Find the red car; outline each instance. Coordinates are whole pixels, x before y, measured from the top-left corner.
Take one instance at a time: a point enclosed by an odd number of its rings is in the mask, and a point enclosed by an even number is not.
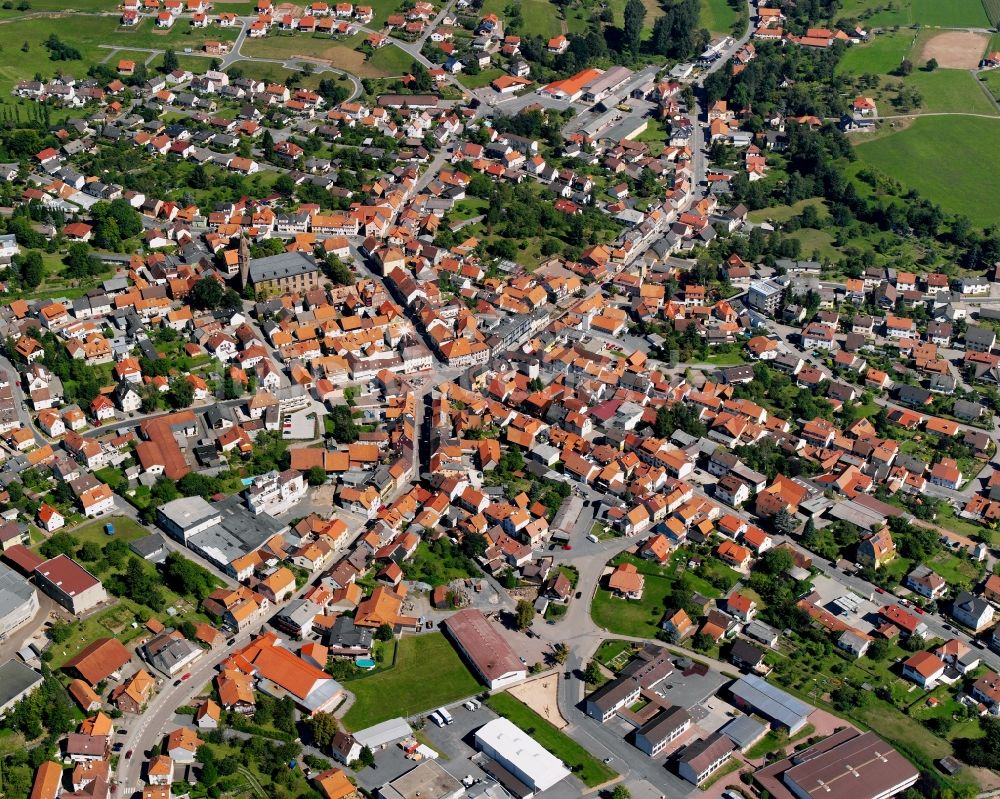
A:
[[[568,544],[567,544],[563,546],[563,550],[569,551],[567,550],[572,550],[572,546]]]
[[[128,750],[125,755],[125,759],[131,759],[131,758],[133,754],[133,750]]]
[[[925,612],[924,609],[918,606],[914,605],[913,610],[917,613],[923,616]]]
[[[184,674],[181,678],[182,681],[186,681],[190,679],[191,677],[191,673],[189,672]]]
[[[885,590],[884,589],[880,587],[876,587],[875,590],[876,592],[880,594],[884,594],[885,592]]]

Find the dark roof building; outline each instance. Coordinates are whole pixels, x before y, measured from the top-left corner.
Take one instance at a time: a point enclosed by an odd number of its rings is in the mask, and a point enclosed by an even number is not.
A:
[[[696,740],[685,748],[678,761],[678,772],[680,776],[695,785],[700,784],[726,763],[731,758],[736,747],[729,737],[717,732],[707,738]]]
[[[806,749],[756,772],[754,780],[775,799],[887,799],[914,785],[920,776],[918,770],[891,746],[872,732],[860,733],[852,729],[845,729]]]
[[[679,706],[673,706],[659,713],[636,732],[635,739],[635,746],[652,757],[659,754],[667,745],[681,736],[691,725],[692,720],[688,712]]]

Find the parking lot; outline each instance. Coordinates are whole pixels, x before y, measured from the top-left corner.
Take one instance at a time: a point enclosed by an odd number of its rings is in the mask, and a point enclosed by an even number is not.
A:
[[[459,704],[448,708],[455,722],[441,728],[428,719],[419,736],[439,753],[438,763],[459,781],[467,777],[493,782],[475,762],[483,756],[474,749],[473,733],[482,726],[498,716],[485,706],[471,712]],[[357,774],[358,785],[373,794],[381,786],[414,768],[418,764],[406,758],[402,749],[396,744],[376,753],[376,767],[364,769]],[[536,795],[545,799],[572,799],[581,795],[583,788],[580,782],[571,776],[548,790]]]
[[[661,697],[667,704],[680,706],[691,712],[692,708],[704,702],[718,691],[720,687],[729,680],[720,673],[708,670],[703,674],[689,670],[685,675],[679,670],[670,675],[654,688],[655,693]]]

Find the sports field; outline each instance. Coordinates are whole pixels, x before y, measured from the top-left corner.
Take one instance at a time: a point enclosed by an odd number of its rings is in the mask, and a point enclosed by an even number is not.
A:
[[[995,143],[1000,133],[1000,117],[993,119],[959,116],[919,117],[906,129],[870,142],[861,142],[855,148],[861,162],[870,164],[919,191],[921,195],[939,204],[947,211],[965,214],[976,224],[985,225],[995,222],[995,213],[990,203],[983,200],[988,187],[1000,185],[1000,164],[995,157]]]

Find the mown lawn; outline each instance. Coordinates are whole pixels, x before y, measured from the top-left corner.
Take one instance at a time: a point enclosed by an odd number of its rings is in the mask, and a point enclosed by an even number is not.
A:
[[[407,717],[478,693],[483,688],[465,665],[456,651],[442,633],[435,632],[401,638],[398,643],[395,665],[377,674],[348,681],[344,686],[355,695],[356,701],[343,718],[345,725],[352,730],[359,730],[397,716]]]
[[[989,204],[982,201],[982,192],[985,186],[1000,185],[1000,162],[995,158],[994,143],[1000,132],[1000,119],[988,119],[973,117],[943,116],[918,118],[906,129],[875,141],[858,143],[855,149],[860,160],[916,189],[926,198],[941,205],[946,212],[966,214],[974,224],[987,225],[995,221],[995,214]],[[960,158],[942,159],[941,154],[947,152],[962,153]]]
[[[93,541],[102,546],[113,538],[118,538],[130,542],[148,535],[150,531],[137,522],[127,517],[117,516],[88,523],[69,532],[82,543]],[[109,536],[105,530],[105,526],[108,522],[114,526],[114,536]]]
[[[414,58],[396,46],[385,46],[371,54],[368,62],[371,66],[390,77],[401,77],[411,72]]]
[[[476,75],[462,73],[458,77],[459,82],[467,88],[472,89],[482,88],[488,85],[493,81],[505,74],[505,70],[498,68],[479,71]]]
[[[493,695],[486,704],[498,714],[508,719],[563,762],[585,785],[592,788],[614,779],[619,774],[591,754],[580,744],[573,740],[521,702],[506,693]]]
[[[940,69],[930,72],[915,68],[913,73],[905,79],[905,83],[914,87],[919,91],[923,99],[920,113],[948,112],[996,115],[997,109],[972,75],[965,70]],[[893,112],[887,108],[880,111],[884,114],[889,114]]]
[[[712,34],[729,34],[738,16],[737,10],[726,0],[701,0],[700,9],[699,26],[707,28]]]
[[[912,0],[912,11],[913,21],[921,25],[960,28],[988,28],[991,24],[981,0],[948,0],[944,3],[939,0]]]

